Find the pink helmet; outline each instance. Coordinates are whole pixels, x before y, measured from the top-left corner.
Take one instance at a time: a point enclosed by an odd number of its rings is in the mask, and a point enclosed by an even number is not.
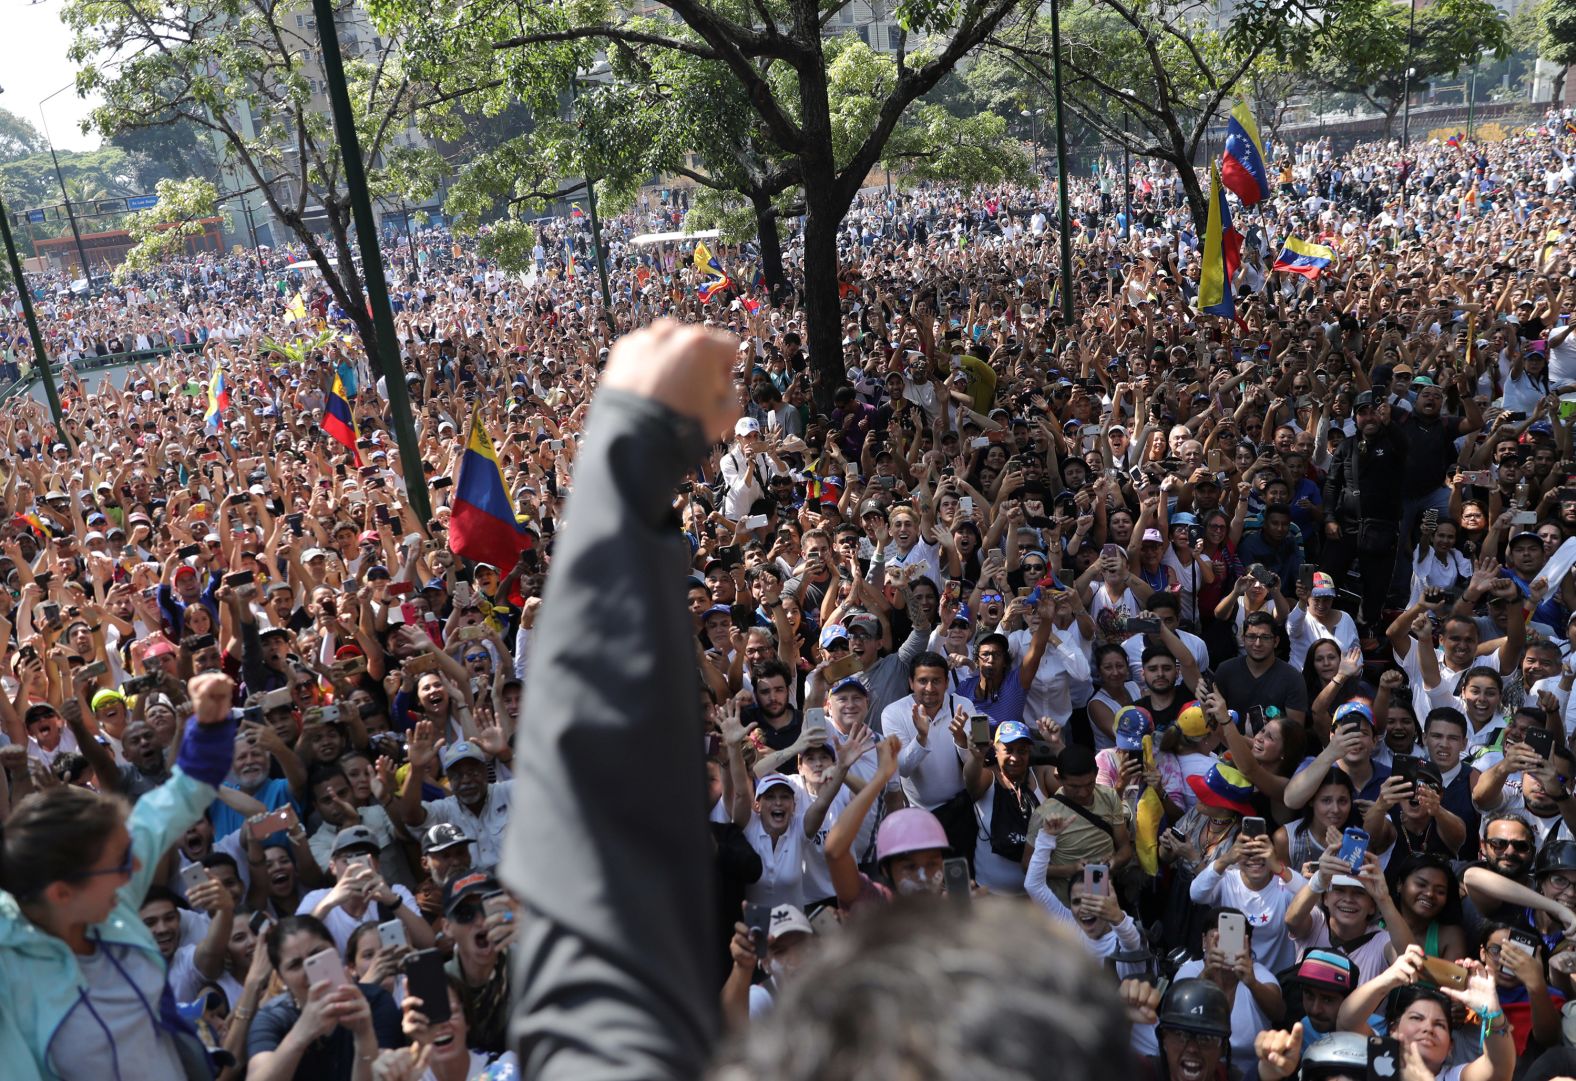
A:
[[[878,864],[894,856],[911,852],[936,849],[947,850],[950,846],[940,821],[929,811],[919,808],[905,808],[892,813],[880,823],[876,840],[876,859]]]

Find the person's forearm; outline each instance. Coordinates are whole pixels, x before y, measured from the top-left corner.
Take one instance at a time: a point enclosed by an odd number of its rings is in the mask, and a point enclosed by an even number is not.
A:
[[[220,909],[212,918],[207,931],[194,950],[193,963],[196,970],[207,980],[217,980],[222,972],[233,923],[233,909]]]
[[[1300,771],[1288,782],[1282,799],[1288,809],[1297,810],[1303,807],[1313,796],[1337,758],[1338,746],[1333,743],[1325,748],[1307,768]]]
[[[1245,982],[1255,1002],[1272,1024],[1280,1024],[1285,1012],[1284,1000],[1280,987],[1274,982],[1259,982],[1256,978]]]
[[[753,969],[747,969],[735,964],[731,969],[721,994],[721,1005],[724,1024],[729,1030],[737,1032],[747,1026],[749,1018],[749,993],[754,973]]]

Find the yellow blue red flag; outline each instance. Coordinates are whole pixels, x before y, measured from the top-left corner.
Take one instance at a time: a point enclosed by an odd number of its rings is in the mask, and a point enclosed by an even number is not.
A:
[[[1221,164],[1221,178],[1226,187],[1239,197],[1244,206],[1252,206],[1271,195],[1266,163],[1266,153],[1251,111],[1245,103],[1239,103],[1233,110],[1228,124]]]
[[[1335,260],[1335,253],[1332,248],[1288,236],[1273,266],[1274,270],[1297,274],[1315,279]]]
[[[1207,225],[1203,248],[1199,283],[1198,306],[1202,311],[1231,318],[1236,317],[1231,281],[1238,269],[1243,239],[1234,227],[1217,166],[1212,162]]]
[[[455,487],[449,527],[450,548],[456,555],[478,562],[488,563],[506,573],[530,543],[530,534],[520,525],[510,504],[494,446],[483,425],[479,411],[473,416],[468,440]]]

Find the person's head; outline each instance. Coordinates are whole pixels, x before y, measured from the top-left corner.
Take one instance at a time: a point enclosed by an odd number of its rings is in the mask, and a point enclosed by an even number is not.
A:
[[[792,674],[785,663],[775,657],[753,669],[752,684],[756,705],[763,717],[775,721],[787,716],[791,708],[790,697],[790,685],[792,681]]]
[[[1093,657],[1094,677],[1101,687],[1109,691],[1120,689],[1131,678],[1129,661],[1125,651],[1119,644],[1108,643],[1096,647]]]
[[[1061,785],[1061,795],[1074,803],[1084,807],[1091,807],[1095,801],[1097,768],[1093,752],[1081,745],[1074,744],[1066,747],[1059,756],[1055,769],[1056,776]]]
[[[1311,825],[1316,824],[1327,827],[1345,828],[1348,824],[1355,800],[1355,791],[1350,776],[1343,771],[1332,767],[1321,782],[1304,813],[1304,820]]]
[[[898,895],[940,894],[943,884],[943,866],[948,850],[948,843],[944,829],[934,815],[924,809],[911,807],[894,812],[882,820],[876,835],[876,861]]]
[[[1357,766],[1371,757],[1377,742],[1371,706],[1366,701],[1355,699],[1342,704],[1336,709],[1333,716],[1333,728],[1337,735],[1348,739],[1354,732],[1356,738],[1351,747],[1343,752],[1342,759],[1349,766]]]
[[[1249,660],[1256,663],[1265,663],[1272,659],[1277,639],[1275,620],[1267,611],[1251,612],[1244,619],[1241,635],[1244,652]]]
[[[337,828],[353,825],[360,821],[354,806],[349,782],[339,765],[314,765],[311,769],[308,780],[314,809],[324,822]]]
[[[1470,619],[1453,616],[1445,619],[1441,633],[1441,643],[1446,662],[1453,669],[1461,671],[1471,667],[1475,659],[1480,637],[1476,623]]]
[[[1147,646],[1141,654],[1141,673],[1146,690],[1152,695],[1168,695],[1176,690],[1177,665],[1175,657],[1164,646]]]
[[[1431,762],[1443,773],[1455,768],[1465,748],[1468,735],[1468,721],[1461,712],[1451,707],[1437,707],[1429,712],[1424,729],[1424,744]]]
[[[1044,1076],[1050,1062],[1059,1081],[1089,1081],[1132,1072],[1129,1029],[1112,981],[1106,979],[1074,933],[1045,914],[988,899],[969,908],[942,904],[898,904],[874,919],[854,921],[838,933],[819,940],[794,979],[781,986],[773,1011],[752,1023],[748,1040],[734,1041],[722,1051],[707,1081],[862,1081],[869,1078],[905,1078],[922,1081],[946,1078],[1027,1078]]]
[[[232,761],[232,775],[237,784],[245,791],[254,791],[269,779],[269,753],[252,739],[239,739],[235,742]]]
[[[1263,540],[1272,545],[1282,545],[1289,536],[1291,523],[1291,508],[1282,501],[1266,506],[1262,518],[1261,535]]]
[[[1310,685],[1321,688],[1333,679],[1338,671],[1342,655],[1339,645],[1333,639],[1320,639],[1308,650],[1305,661],[1305,672],[1311,676]]]
[[[27,795],[16,805],[0,836],[0,888],[12,894],[25,911],[48,911],[48,927],[101,924],[115,907],[118,891],[142,865],[135,855],[125,822],[128,808],[123,800],[76,786],[58,786]]]
[[[473,813],[478,813],[486,802],[490,791],[487,772],[486,753],[479,747],[467,739],[447,748],[442,752],[441,761],[450,790],[462,806],[466,807]]]
[[[976,663],[979,670],[998,680],[1006,675],[1011,665],[1011,647],[1006,636],[999,633],[991,633],[981,640],[976,650]]]
[[[1426,1067],[1431,1074],[1439,1074],[1450,1055],[1451,1038],[1450,1002],[1440,991],[1415,985],[1409,985],[1399,989],[1390,997],[1386,1012],[1389,1033],[1404,1047],[1413,1047],[1420,1053]]]
[[[1232,1007],[1224,992],[1214,983],[1198,977],[1173,981],[1162,1000],[1155,1032],[1163,1061],[1163,1076],[1170,1081],[1209,1081],[1219,1075],[1224,1064],[1229,1064]]]
[[[163,886],[152,885],[139,906],[139,917],[152,936],[159,951],[167,962],[171,959],[179,946],[182,902],[174,892]]]
[[[1533,771],[1522,773],[1522,790],[1524,806],[1529,813],[1546,821],[1559,818],[1559,802],[1564,794],[1561,790],[1550,791]],[[1550,765],[1562,787],[1568,785],[1572,776],[1576,774],[1576,756],[1568,748],[1555,746],[1550,753]]]
[[[909,684],[911,693],[916,703],[928,711],[933,711],[941,705],[947,690],[949,675],[948,659],[938,653],[925,652],[918,655],[910,664]]]
[[[44,751],[53,752],[59,748],[64,727],[63,718],[52,705],[41,703],[30,707],[24,715],[24,723],[29,736],[36,741]]]
[[[1304,1012],[1317,1031],[1327,1034],[1336,1031],[1339,1008],[1352,991],[1361,981],[1359,968],[1356,963],[1340,951],[1322,948],[1310,948],[1304,953],[1296,968],[1296,980],[1299,985]]]
[[[162,773],[165,767],[164,748],[152,726],[145,721],[135,721],[126,725],[122,737],[122,749],[127,762],[145,774],[157,776]]]
[[[1255,761],[1280,776],[1290,777],[1303,758],[1306,746],[1306,733],[1301,726],[1289,723],[1285,718],[1276,718],[1267,721],[1252,741],[1252,751]]]
[[[1513,928],[1511,924],[1495,921],[1486,921],[1481,930],[1481,945],[1478,958],[1492,976],[1501,991],[1519,988],[1522,984],[1510,967],[1516,945],[1507,945],[1511,938]],[[1535,949],[1541,961],[1544,950],[1540,941]]]
[[[1468,719],[1479,729],[1496,717],[1501,707],[1503,680],[1498,670],[1485,664],[1468,669],[1461,678],[1458,692]]]
[[[825,708],[828,717],[839,731],[846,733],[856,724],[863,723],[869,714],[870,698],[868,688],[858,676],[850,676],[833,685],[827,695]]]
[[[310,915],[285,916],[269,928],[265,938],[265,947],[272,966],[297,1004],[305,1002],[309,985],[304,963],[308,957],[325,950],[337,952],[334,940],[322,922]]]
[[[1484,860],[1489,869],[1512,880],[1521,881],[1532,865],[1536,851],[1536,836],[1530,823],[1519,814],[1512,812],[1499,812],[1486,817],[1482,825],[1481,848]]]
[[[785,775],[773,773],[764,777],[757,783],[754,802],[754,810],[767,834],[775,839],[784,836],[794,820],[798,791]]]
[[[1447,861],[1427,855],[1417,855],[1400,863],[1391,873],[1393,899],[1401,912],[1423,924],[1436,920],[1443,925],[1459,925],[1462,917],[1457,877]]]
[[[376,920],[368,920],[355,928],[346,942],[345,953],[346,968],[356,982],[367,983],[373,966],[382,947]]]

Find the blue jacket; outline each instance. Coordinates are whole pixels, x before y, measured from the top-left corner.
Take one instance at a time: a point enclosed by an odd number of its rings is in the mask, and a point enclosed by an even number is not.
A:
[[[14,896],[0,890],[0,986],[8,990],[0,1000],[0,1071],[8,1081],[59,1081],[49,1061],[50,1041],[86,988],[76,956],[65,941],[38,928],[22,912]],[[118,892],[117,903],[107,920],[88,931],[91,938],[144,950],[161,967],[167,967],[138,912],[161,856],[204,814],[231,765],[235,723],[203,727],[190,720],[171,779],[137,801],[126,824],[140,868]],[[175,1015],[173,998],[167,986],[158,1008],[163,1026],[175,1039],[189,1078],[207,1079],[213,1075],[204,1050],[192,1029]],[[117,1081],[112,1063],[104,1062],[104,1081]],[[138,1076],[134,1071],[121,1075],[128,1081]]]

